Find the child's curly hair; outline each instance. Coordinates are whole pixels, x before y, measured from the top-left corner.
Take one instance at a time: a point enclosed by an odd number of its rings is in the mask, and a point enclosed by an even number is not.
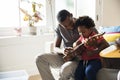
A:
[[[88,29],[92,27],[95,27],[95,23],[94,23],[93,19],[88,16],[82,16],[80,17],[76,20],[75,25],[76,27],[80,26],[78,27],[82,26],[85,26],[85,28],[89,28]]]

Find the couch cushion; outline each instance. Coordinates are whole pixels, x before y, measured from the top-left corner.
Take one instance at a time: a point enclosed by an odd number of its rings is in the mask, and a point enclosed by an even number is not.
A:
[[[113,69],[103,68],[101,69],[100,69],[97,75],[97,80],[116,80],[117,78],[117,76],[119,69]]]
[[[100,27],[99,32],[103,32],[107,33],[103,36],[107,42],[111,45],[111,44],[115,44],[115,40],[118,38],[120,38],[120,26],[111,26],[107,27],[103,26],[105,27]]]
[[[120,26],[102,26],[104,27],[100,27],[99,31],[102,32],[110,33],[114,33],[118,32],[119,34],[120,30]]]
[[[114,44],[116,39],[119,38],[120,38],[120,32],[118,33],[110,33],[106,34],[103,36],[108,43],[110,44]]]

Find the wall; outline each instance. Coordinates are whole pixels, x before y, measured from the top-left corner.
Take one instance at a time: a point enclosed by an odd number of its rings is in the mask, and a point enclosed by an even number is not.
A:
[[[103,10],[102,15],[103,13],[102,18],[103,18],[102,21],[102,25],[105,26],[111,26],[120,25],[120,0],[102,0],[103,2]]]
[[[88,1],[90,0],[86,1],[88,0],[77,0],[77,7],[76,5],[77,9],[76,11],[77,13],[77,17],[81,15],[88,15],[94,19],[96,23],[96,27],[103,26],[115,26],[120,25],[120,0],[98,0]],[[99,18],[98,17],[98,21],[97,19],[96,16],[97,18],[97,14]],[[96,10],[93,9],[95,9],[94,7],[96,6]],[[95,4],[96,2],[96,5],[93,5]],[[85,2],[87,1],[87,3]],[[85,4],[87,5],[84,5]]]
[[[14,37],[5,37],[0,38],[0,72],[3,71],[19,70],[24,69],[22,70],[26,70],[28,73],[28,74],[32,75],[33,74],[37,74],[38,72],[37,68],[36,67],[35,60],[35,56],[39,54],[44,53],[46,49],[45,50],[45,46],[46,42],[51,41],[53,40],[54,36],[55,35],[51,35],[49,34],[47,35],[32,36],[28,36]]]

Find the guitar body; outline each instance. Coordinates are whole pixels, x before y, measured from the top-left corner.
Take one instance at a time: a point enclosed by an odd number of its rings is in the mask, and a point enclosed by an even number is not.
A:
[[[103,67],[113,69],[120,69],[120,48],[115,45],[113,45],[109,47],[100,52],[100,55],[102,58]]]

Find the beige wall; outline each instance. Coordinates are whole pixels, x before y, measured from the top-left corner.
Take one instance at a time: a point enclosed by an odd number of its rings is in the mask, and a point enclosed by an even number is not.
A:
[[[120,0],[103,0],[103,14],[102,18],[103,18],[102,22],[102,26],[111,26],[120,25]]]

